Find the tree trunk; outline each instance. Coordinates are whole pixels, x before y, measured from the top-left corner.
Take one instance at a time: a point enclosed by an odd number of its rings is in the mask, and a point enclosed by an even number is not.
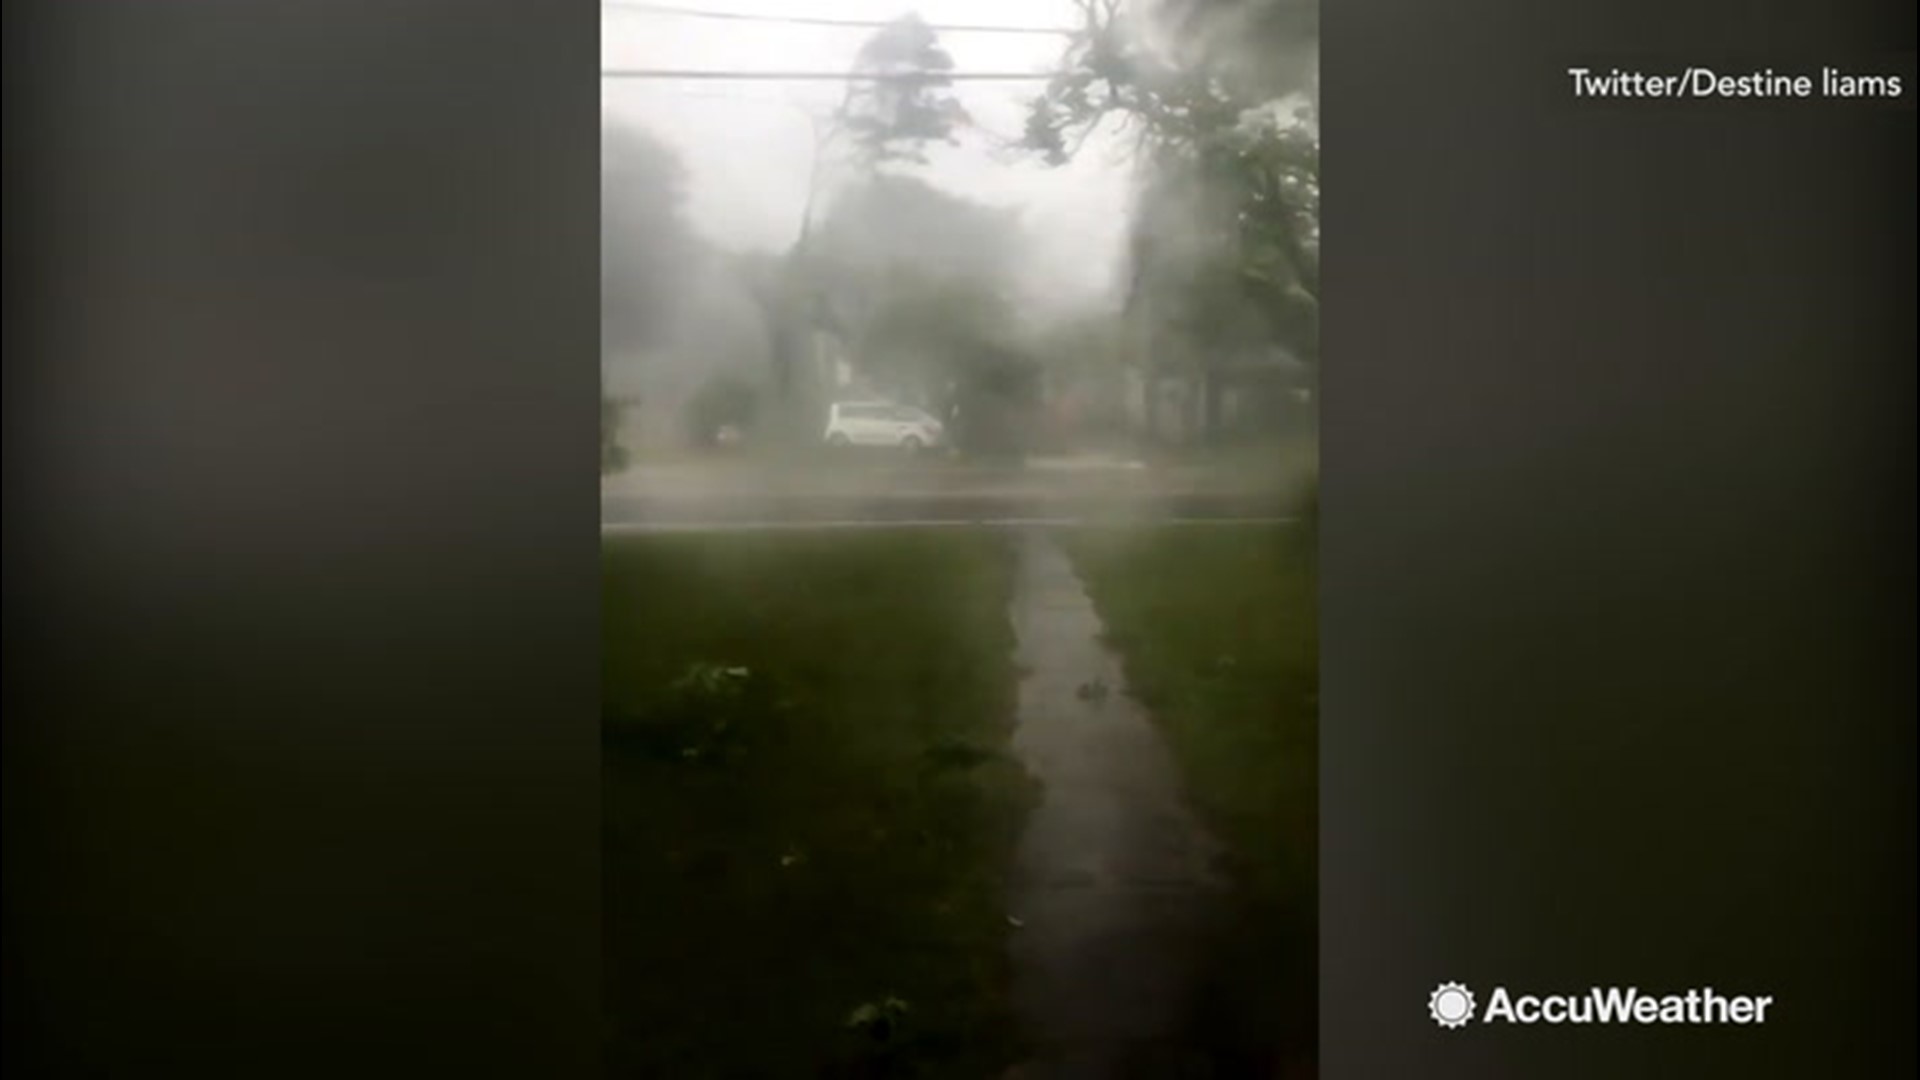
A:
[[[1157,373],[1149,371],[1142,379],[1142,417],[1145,435],[1150,443],[1158,444],[1161,440],[1161,410],[1160,406],[1161,386]]]
[[[1209,367],[1201,375],[1203,387],[1201,441],[1202,445],[1209,447],[1217,446],[1221,440],[1222,412],[1224,381],[1220,373]]]

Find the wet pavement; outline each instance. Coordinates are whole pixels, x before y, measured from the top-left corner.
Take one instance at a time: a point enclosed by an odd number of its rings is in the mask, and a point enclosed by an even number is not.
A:
[[[1150,497],[1090,494],[1049,496],[968,494],[926,495],[904,493],[887,495],[742,495],[664,496],[602,495],[602,527],[640,528],[814,526],[853,524],[897,524],[1000,525],[1038,522],[1139,523],[1173,521],[1242,521],[1283,519],[1298,509],[1295,500],[1279,496],[1186,495]]]
[[[1187,807],[1176,766],[1147,714],[1129,697],[1118,658],[1101,643],[1101,623],[1063,550],[1044,533],[1029,530],[1014,538],[1020,546],[1020,571],[1012,608],[1022,677],[1014,750],[1045,789],[1019,846],[1009,894],[1015,1008],[1037,1048],[1036,1056],[1007,1075],[1024,1080],[1197,1077],[1213,1075],[1192,1026],[1209,922],[1225,895],[1225,880],[1213,870],[1220,849]]]
[[[602,527],[624,530],[874,524],[986,524],[999,525],[1284,519],[1297,511],[1304,472],[1295,466],[1254,473],[1175,467],[1149,467],[1130,460],[1035,459],[1012,466],[980,466],[937,461],[851,464],[830,468],[806,461],[782,468],[755,462],[704,462],[639,466],[601,480]]]
[[[914,458],[884,452],[831,463],[799,457],[792,460],[721,459],[639,464],[600,479],[603,497],[677,499],[708,497],[873,497],[877,496],[1052,497],[1093,493],[1139,496],[1196,495],[1261,495],[1284,489],[1305,466],[1303,461],[1282,457],[1258,468],[1232,468],[1215,465],[1152,465],[1124,458],[1072,457],[1038,457],[1006,464],[969,463],[933,458]]]

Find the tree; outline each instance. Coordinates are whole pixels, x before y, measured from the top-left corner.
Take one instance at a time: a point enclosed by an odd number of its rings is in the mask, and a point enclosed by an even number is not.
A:
[[[1046,91],[1030,104],[1025,140],[1027,147],[1055,165],[1066,162],[1095,130],[1109,123],[1133,134],[1150,186],[1158,179],[1206,186],[1214,195],[1205,227],[1229,223],[1253,287],[1266,286],[1276,299],[1294,287],[1317,299],[1319,190],[1318,130],[1314,119],[1312,50],[1317,43],[1317,4],[1308,0],[1165,0],[1146,9],[1172,37],[1171,49],[1149,48],[1141,22],[1118,0],[1078,0],[1083,19]]]
[[[645,348],[659,342],[666,333],[686,261],[694,252],[697,243],[684,219],[686,170],[674,152],[650,133],[636,128],[603,125],[601,190],[602,208],[602,317],[604,341],[616,349]]]
[[[1054,165],[1069,160],[1095,131],[1105,128],[1131,134],[1143,181],[1132,224],[1130,306],[1158,322],[1160,332],[1184,337],[1198,357],[1208,434],[1217,429],[1222,364],[1244,349],[1265,341],[1311,364],[1318,358],[1319,171],[1314,54],[1318,33],[1316,0],[1172,0],[1127,6],[1118,0],[1077,0],[1083,19],[1046,91],[1029,105],[1026,146]]]
[[[952,90],[952,58],[939,44],[936,32],[917,15],[909,13],[878,29],[857,52],[844,100],[825,126],[815,122],[813,159],[799,234],[780,272],[756,288],[771,343],[775,393],[791,423],[799,397],[797,371],[814,335],[839,332],[836,291],[845,292],[845,282],[832,282],[834,258],[821,256],[815,242],[816,207],[831,156],[844,148],[850,152],[858,183],[871,183],[887,175],[888,165],[925,163],[925,146],[934,141],[953,143],[955,127],[967,118]]]
[[[689,401],[686,419],[690,439],[697,445],[710,447],[719,442],[721,430],[730,427],[743,432],[754,425],[758,408],[758,398],[753,385],[737,374],[722,372],[704,382]]]
[[[848,138],[858,162],[869,175],[888,163],[925,164],[925,146],[932,142],[955,143],[954,128],[967,117],[953,91],[950,73],[954,65],[950,54],[940,45],[936,32],[918,15],[909,12],[876,31],[856,54],[851,82],[836,122]]]
[[[812,279],[822,320],[829,320],[850,347],[854,363],[867,375],[883,375],[900,386],[916,371],[930,380],[913,391],[926,390],[935,383],[934,369],[946,363],[967,336],[1007,330],[1014,320],[1011,302],[998,291],[1022,253],[1024,239],[1017,218],[1008,211],[976,203],[912,177],[882,173],[846,189],[833,201],[816,235]],[[932,369],[913,357],[939,359]]]
[[[1032,146],[1057,158],[1071,155],[1067,139],[1085,139],[1087,125],[1118,116],[1147,143],[1180,143],[1205,130],[1232,127],[1241,109],[1297,94],[1317,101],[1318,0],[1076,0],[1081,26],[1068,39],[1057,73],[1030,112],[1027,133]]]
[[[910,176],[880,171],[838,192],[813,237],[810,281],[820,305],[814,317],[834,329],[856,371],[882,393],[928,407],[950,422],[949,427],[963,453],[1005,451],[1014,435],[1012,414],[1021,407],[1028,361],[1019,346],[1019,310],[1002,288],[1022,256],[1026,238],[1015,213],[969,200]]]
[[[940,407],[974,360],[1007,340],[1014,313],[1009,299],[981,278],[939,276],[903,262],[892,268],[890,288],[859,333],[854,360],[869,377],[901,396],[919,398],[921,404]]]

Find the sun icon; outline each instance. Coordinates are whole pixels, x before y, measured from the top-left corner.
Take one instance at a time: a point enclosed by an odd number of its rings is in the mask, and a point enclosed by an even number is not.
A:
[[[1471,991],[1464,985],[1454,982],[1448,982],[1439,985],[1429,996],[1429,1011],[1432,1018],[1440,1026],[1451,1029],[1462,1027],[1472,1018],[1475,1008],[1475,1000]]]

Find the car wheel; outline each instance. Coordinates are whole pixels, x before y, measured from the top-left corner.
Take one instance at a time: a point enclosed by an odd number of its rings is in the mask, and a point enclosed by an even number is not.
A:
[[[902,441],[901,445],[907,452],[917,454],[924,448],[924,444],[920,437],[916,435],[908,435]]]

